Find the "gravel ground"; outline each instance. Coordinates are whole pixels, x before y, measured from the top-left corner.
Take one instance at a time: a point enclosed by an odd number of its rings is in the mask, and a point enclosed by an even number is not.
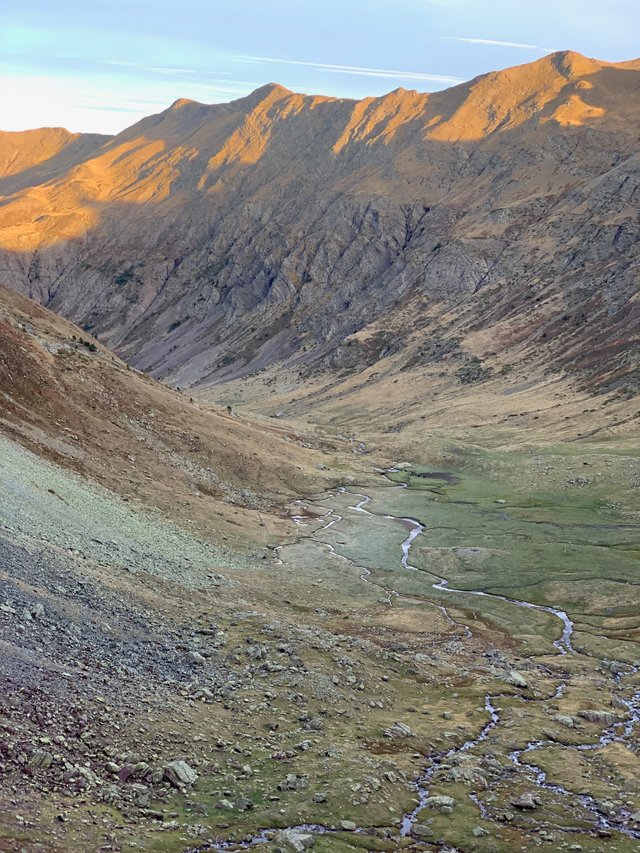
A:
[[[25,545],[53,545],[66,550],[73,555],[102,565],[123,568],[131,572],[144,571],[191,588],[200,588],[219,581],[216,577],[223,568],[245,565],[241,558],[221,548],[202,541],[174,527],[163,519],[158,519],[129,505],[119,497],[98,486],[88,484],[72,474],[41,460],[18,444],[0,436],[0,531],[13,541]]]

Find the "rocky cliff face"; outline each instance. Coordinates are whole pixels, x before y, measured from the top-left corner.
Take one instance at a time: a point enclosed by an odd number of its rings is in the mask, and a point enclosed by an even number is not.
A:
[[[478,330],[487,331],[491,348],[524,347],[536,364],[570,372],[592,387],[635,387],[633,340],[640,321],[637,297],[639,156],[637,150],[639,62],[609,64],[561,52],[531,64],[488,75],[433,95],[401,90],[359,102],[301,95],[271,84],[233,103],[209,106],[182,100],[109,140],[80,136],[45,151],[20,167],[6,154],[6,136],[0,139],[0,163],[14,164],[0,181],[0,264],[6,282],[92,331],[137,366],[180,386],[238,377],[283,360],[309,370],[344,364],[345,340],[370,326],[382,344],[351,360],[354,370],[392,345],[401,349],[408,316],[416,328],[438,329],[440,347]],[[420,349],[406,353],[415,365],[425,357]],[[447,329],[436,318],[452,311]]]

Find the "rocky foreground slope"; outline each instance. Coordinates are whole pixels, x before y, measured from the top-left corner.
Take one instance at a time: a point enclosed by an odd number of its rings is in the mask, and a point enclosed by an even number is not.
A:
[[[457,348],[462,369],[475,357],[493,370],[496,352],[529,358],[531,372],[569,373],[584,389],[636,392],[638,379],[633,355],[639,321],[637,294],[639,61],[609,64],[564,51],[530,64],[489,74],[434,95],[403,90],[359,101],[300,95],[270,84],[235,102],[211,106],[182,100],[105,141],[93,136],[51,141],[52,130],[0,138],[0,162],[6,165],[0,184],[0,263],[6,283],[90,329],[136,366],[179,386],[214,383],[285,361],[305,375],[344,366],[355,372],[393,350],[404,352],[407,366],[442,360]],[[346,356],[343,344],[361,332],[368,338],[364,352],[357,339]],[[487,333],[475,352],[465,339],[473,332]],[[420,333],[414,342],[403,340],[414,329]]]

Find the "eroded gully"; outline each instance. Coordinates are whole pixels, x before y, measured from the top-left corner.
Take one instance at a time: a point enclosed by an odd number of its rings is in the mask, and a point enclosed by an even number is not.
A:
[[[565,831],[573,833],[616,830],[631,838],[640,839],[640,831],[628,825],[629,811],[622,810],[614,815],[605,815],[596,799],[584,794],[575,794],[559,784],[548,782],[544,770],[521,758],[543,747],[559,744],[549,740],[529,741],[524,748],[512,751],[509,755],[510,760],[527,778],[532,785],[560,796],[573,797],[593,819],[594,825],[589,829],[570,828]],[[432,780],[438,768],[456,756],[471,751],[488,738],[490,734],[501,722],[498,709],[492,704],[497,697],[487,694],[484,707],[489,719],[478,735],[449,750],[428,755],[429,765],[414,783],[418,799],[416,807],[402,817],[401,836],[410,836],[413,828],[425,808]],[[562,622],[561,636],[552,643],[560,655],[576,654],[572,645],[573,623],[565,611],[550,606],[546,606],[479,590],[469,590],[450,587],[446,579],[438,576],[432,589],[455,596],[474,596],[490,598],[524,608],[548,613]],[[589,751],[603,747],[613,742],[625,743],[630,737],[636,724],[640,719],[640,690],[628,700],[622,700],[627,710],[627,719],[615,723],[606,729],[594,744],[562,745],[566,750]],[[339,492],[352,494],[361,500],[347,508],[352,511],[383,518],[400,523],[409,528],[409,533],[401,544],[401,566],[408,571],[420,571],[409,562],[411,547],[416,538],[424,532],[426,526],[417,519],[374,512],[366,507],[371,503],[371,496],[350,491],[343,487]],[[388,606],[392,606],[393,599],[403,597],[398,591],[371,580],[371,570],[338,553],[332,544],[318,540],[316,536],[344,519],[334,510],[330,508],[324,517],[328,521],[306,538],[324,546],[333,554],[359,570],[361,581],[383,590]],[[248,849],[267,843],[271,840],[272,832],[266,829],[244,842],[219,842],[199,847],[196,851],[215,850],[222,851]],[[638,668],[621,662],[609,661],[614,681],[618,684],[622,678],[636,673]],[[330,827],[314,824],[304,824],[287,829],[317,835],[325,835],[337,830]],[[433,603],[445,616],[450,623],[459,627],[469,639],[473,635],[469,626],[453,619],[444,606]],[[473,792],[470,796],[484,819],[493,820],[490,811]],[[307,516],[294,516],[292,520],[305,527]],[[562,695],[565,683],[561,682],[555,692],[555,699]],[[356,833],[367,833],[367,828],[357,827]],[[395,488],[405,488],[404,484],[396,484]]]

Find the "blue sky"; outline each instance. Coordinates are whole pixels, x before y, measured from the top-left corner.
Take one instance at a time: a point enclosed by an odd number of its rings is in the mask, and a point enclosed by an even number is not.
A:
[[[0,0],[0,128],[7,130],[58,124],[75,131],[117,132],[143,116],[160,111],[180,96],[211,103],[237,98],[272,80],[298,91],[356,98],[383,93],[399,86],[426,91],[435,91],[485,72],[534,60],[553,50],[569,49],[610,61],[634,58],[640,53],[637,35],[640,30],[640,14],[636,0],[399,0],[131,0]]]

